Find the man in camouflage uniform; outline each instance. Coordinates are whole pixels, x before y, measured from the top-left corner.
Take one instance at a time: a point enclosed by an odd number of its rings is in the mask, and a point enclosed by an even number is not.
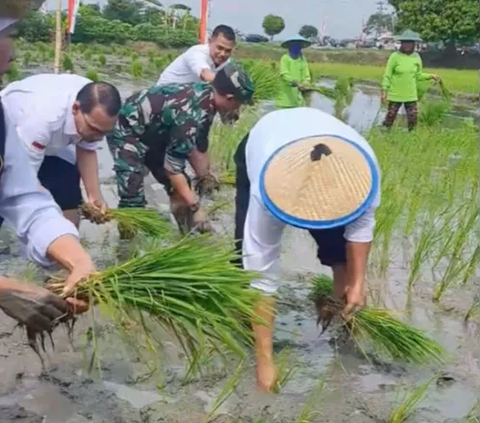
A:
[[[144,167],[151,171],[154,176],[165,188],[170,197],[172,211],[182,229],[181,217],[187,210],[192,218],[192,225],[201,230],[208,230],[208,221],[185,171],[187,160],[191,163],[198,178],[208,177],[209,171],[207,152],[209,131],[216,113],[226,113],[237,110],[242,104],[250,102],[253,96],[253,86],[247,74],[239,67],[229,64],[219,71],[212,83],[198,83],[156,86],[133,95],[127,99],[120,113],[118,122],[113,134],[107,138],[110,150],[114,158],[119,198],[119,208],[131,208],[144,207],[146,203],[144,188]]]

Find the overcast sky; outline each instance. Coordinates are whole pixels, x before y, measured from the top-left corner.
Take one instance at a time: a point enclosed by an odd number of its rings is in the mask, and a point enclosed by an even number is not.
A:
[[[210,28],[221,23],[230,25],[246,33],[262,33],[262,21],[265,15],[272,13],[282,16],[286,23],[286,29],[277,37],[281,39],[293,35],[305,24],[311,24],[320,29],[324,19],[326,27],[326,34],[336,38],[346,38],[355,37],[360,34],[363,19],[367,20],[370,15],[376,11],[378,0],[211,0],[211,14],[209,24]],[[165,5],[181,3],[191,6],[193,15],[199,15],[201,0],[160,0]],[[48,8],[54,8],[57,0],[47,0]],[[99,3],[103,4],[107,1],[86,0],[85,3]]]

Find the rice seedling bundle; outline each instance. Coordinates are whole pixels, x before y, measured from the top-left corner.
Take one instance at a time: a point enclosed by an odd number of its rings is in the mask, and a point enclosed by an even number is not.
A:
[[[115,220],[121,228],[123,233],[130,237],[133,237],[139,234],[155,237],[164,237],[168,235],[172,232],[172,226],[169,220],[160,216],[155,210],[144,209],[140,208],[109,209],[104,213],[98,210],[93,209],[83,204],[81,208],[82,215],[87,219],[95,223],[100,224]]]
[[[427,364],[433,362],[442,362],[444,351],[440,345],[428,337],[421,331],[395,318],[393,312],[388,310],[365,307],[356,311],[345,320],[344,327],[360,349],[364,350],[364,345],[368,345],[379,355],[395,360],[401,360],[416,364]],[[321,315],[323,307],[335,308],[335,314],[341,314],[345,303],[332,300],[333,288],[331,279],[325,276],[316,276],[313,281],[312,296],[316,304],[317,312]]]
[[[280,90],[281,84],[280,76],[277,70],[272,67],[269,62],[258,60],[244,60],[241,64],[249,74],[252,80],[254,87],[254,102],[261,100],[267,100],[274,99]]]
[[[250,343],[250,330],[244,326],[244,319],[254,319],[254,306],[258,299],[258,293],[249,288],[249,284],[257,274],[243,270],[233,264],[236,254],[222,243],[206,236],[189,237],[168,247],[147,250],[143,255],[135,257],[124,263],[97,273],[81,284],[71,295],[80,298],[90,298],[90,301],[99,305],[103,313],[117,321],[132,321],[144,330],[144,334],[162,346],[162,340],[158,339],[147,323],[146,317],[165,328],[176,337],[190,360],[194,361],[204,346],[213,347],[218,353],[227,350],[243,356],[243,347]],[[65,281],[53,277],[46,287],[51,291],[61,295]]]

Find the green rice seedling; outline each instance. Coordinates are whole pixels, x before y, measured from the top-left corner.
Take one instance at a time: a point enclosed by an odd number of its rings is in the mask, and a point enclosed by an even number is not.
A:
[[[229,378],[225,385],[222,389],[217,398],[212,408],[206,417],[204,421],[207,423],[213,421],[218,410],[233,393],[240,382],[242,375],[244,372],[244,360],[242,360],[237,367],[233,374],[231,378]]]
[[[421,402],[426,399],[430,385],[437,378],[435,377],[422,384],[419,385],[412,388],[398,390],[395,400],[395,404],[388,419],[388,423],[407,423],[414,414]]]
[[[100,54],[98,57],[98,59],[99,65],[103,67],[106,66],[107,62],[106,56],[104,54]]]
[[[477,245],[469,260],[468,261],[462,282],[461,285],[466,285],[470,279],[474,276],[478,268],[478,266],[480,259],[480,245]]]
[[[275,360],[277,368],[278,375],[278,379],[277,384],[274,390],[275,393],[279,393],[288,382],[298,370],[299,366],[295,363],[292,350],[290,347],[286,347],[276,356]]]
[[[429,338],[421,331],[395,318],[392,312],[387,310],[365,307],[352,314],[345,322],[345,327],[352,338],[363,352],[366,345],[370,347],[379,355],[394,359],[398,359],[417,364],[423,364],[433,362],[442,362],[445,353],[442,347],[433,340]],[[328,305],[333,308],[333,314],[342,313],[344,304],[332,300],[333,288],[332,280],[324,275],[315,277],[310,296],[315,301],[319,315],[328,300]]]
[[[311,291],[310,296],[314,298],[319,296],[322,297],[329,297],[333,295],[333,279],[326,275],[317,275],[313,278],[312,283],[313,283]]]
[[[378,355],[387,357],[396,360],[400,360],[415,364],[423,364],[442,363],[444,359],[445,353],[444,349],[436,342],[428,337],[421,331],[395,318],[391,311],[380,309],[365,307],[352,315],[346,323],[346,328],[361,350],[364,350],[363,345],[369,345]]]
[[[239,144],[243,138],[251,129],[259,117],[258,109],[254,108],[246,108],[242,109],[239,120],[233,125],[225,125],[218,122],[214,124],[210,133],[209,150],[209,154],[213,168],[218,175],[221,175],[222,178],[227,175],[233,176],[235,171],[234,155]]]
[[[472,304],[466,315],[464,320],[467,322],[473,319],[478,320],[480,315],[480,303],[478,295],[477,295]]]
[[[244,347],[252,342],[251,331],[243,325],[243,321],[257,318],[253,312],[260,295],[249,287],[251,282],[258,274],[240,269],[232,262],[237,256],[233,249],[227,249],[223,244],[208,236],[200,237],[188,237],[168,247],[149,249],[124,263],[94,274],[71,294],[79,298],[88,298],[99,305],[102,312],[116,321],[124,321],[136,323],[137,331],[141,331],[152,339],[152,343],[160,345],[164,344],[151,328],[149,322],[158,324],[174,335],[185,352],[190,363],[195,361],[195,357],[206,347],[211,347],[220,354],[232,352],[244,358]],[[53,278],[47,286],[52,292],[61,293],[64,286],[63,279]]]
[[[313,391],[309,396],[300,413],[296,419],[294,423],[312,423],[320,413],[321,401],[320,399],[322,398],[327,384],[328,379],[326,375],[319,382]]]
[[[140,78],[142,77],[144,73],[144,69],[142,63],[138,61],[133,61],[131,65],[130,74],[131,72],[132,77],[136,78]]]
[[[133,63],[139,60],[139,54],[136,52],[133,52],[130,56],[132,64]]]
[[[279,74],[265,63],[261,61],[245,61],[241,64],[249,74],[252,80],[254,87],[254,101],[256,102],[260,100],[270,99],[274,99],[280,90],[281,82]]]
[[[99,75],[97,71],[93,69],[89,69],[86,73],[86,78],[87,78],[94,82],[98,82],[100,79]]]
[[[32,59],[32,53],[29,51],[25,51],[22,58],[23,60],[23,65],[24,67],[28,67],[31,65]]]
[[[469,235],[474,232],[478,231],[478,226],[480,207],[476,200],[471,207],[467,207],[464,213],[459,215],[459,223],[456,228],[455,238],[453,242],[451,253],[451,257],[446,270],[441,280],[435,288],[434,297],[434,301],[439,301],[453,281],[457,279],[459,274],[463,271],[468,273],[473,272],[471,268],[471,260],[467,261],[464,260],[465,249],[469,243]],[[476,252],[473,253],[473,260],[477,257]]]
[[[83,56],[86,61],[90,61],[92,58],[93,54],[91,50],[92,49],[86,49],[83,54]]]
[[[433,126],[441,122],[449,112],[451,110],[451,106],[450,102],[444,100],[442,101],[434,101],[430,100],[421,103],[420,108],[420,112],[418,118],[419,123],[423,125],[429,126]]]
[[[142,234],[153,237],[164,238],[172,233],[172,226],[169,220],[160,216],[155,210],[135,208],[117,209],[110,209],[104,213],[93,210],[83,205],[81,212],[84,217],[98,224],[100,224],[114,220],[121,226],[123,231],[133,237],[139,234]]]
[[[434,247],[439,241],[442,235],[438,230],[438,220],[433,216],[427,218],[426,223],[422,226],[420,236],[416,246],[410,266],[410,274],[408,282],[408,289],[411,289],[418,280],[422,264],[428,259],[431,252]]]
[[[63,70],[67,72],[73,72],[74,70],[74,66],[72,58],[67,54],[65,54],[63,58]]]
[[[22,79],[21,73],[18,66],[16,62],[12,62],[8,70],[4,75],[3,79],[5,83],[8,83],[16,81]]]

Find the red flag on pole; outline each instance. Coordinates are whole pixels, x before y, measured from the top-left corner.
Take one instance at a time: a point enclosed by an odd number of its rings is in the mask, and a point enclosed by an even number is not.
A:
[[[207,42],[207,32],[208,10],[208,0],[201,0],[201,9],[200,30],[199,37],[201,45],[202,44],[206,44]]]
[[[69,34],[73,34],[75,29],[76,18],[80,1],[81,0],[68,0],[68,5],[67,26],[67,33]]]

